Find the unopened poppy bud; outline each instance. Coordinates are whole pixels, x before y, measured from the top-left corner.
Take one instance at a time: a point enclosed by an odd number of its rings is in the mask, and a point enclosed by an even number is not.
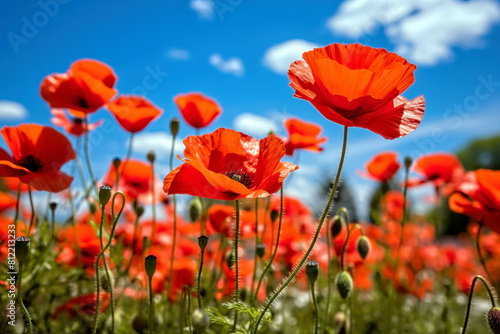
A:
[[[311,285],[314,285],[318,277],[319,271],[319,265],[317,261],[313,260],[310,260],[306,266],[306,275]]]
[[[366,259],[366,258],[369,253],[371,248],[371,244],[369,239],[365,236],[362,236],[358,238],[356,245],[357,250],[359,254],[363,260]]]
[[[113,159],[113,162],[112,162],[115,169],[116,170],[118,170],[119,166],[120,166],[121,162],[120,158],[117,157]]]
[[[150,150],[147,154],[147,158],[150,163],[154,163],[156,158],[155,152],[152,150]]]
[[[209,318],[207,314],[203,309],[197,308],[192,314],[192,321],[194,332],[197,333],[202,334],[207,332],[209,327],[210,322]]]
[[[339,293],[343,299],[346,299],[349,295],[353,288],[353,281],[351,275],[346,271],[342,271],[337,277],[336,282],[336,286]]]
[[[157,257],[151,254],[145,258],[145,269],[147,274],[150,279],[152,278],[156,270],[157,264]]]
[[[132,320],[132,327],[136,333],[143,333],[148,327],[148,322],[147,318],[143,315],[139,313],[134,316]]]
[[[108,282],[107,275],[104,273],[103,272],[100,276],[101,286],[106,292],[110,293],[112,286],[109,281]]]
[[[170,128],[171,134],[175,137],[177,134],[179,130],[179,123],[180,123],[178,118],[172,118],[170,122]]]
[[[197,222],[202,212],[202,206],[201,199],[198,197],[194,197],[190,202],[188,207],[188,211],[189,217],[191,222]]]
[[[406,157],[405,158],[404,163],[406,168],[409,169],[411,167],[412,163],[412,158],[408,156]]]
[[[492,307],[488,313],[487,317],[490,328],[494,334],[500,334],[500,308],[498,307]]]
[[[333,218],[333,220],[331,226],[331,232],[332,238],[334,238],[338,236],[341,232],[343,228],[343,221],[339,215],[335,215]]]
[[[142,206],[136,206],[135,209],[136,214],[139,218],[140,217],[143,215],[144,211],[144,207]]]
[[[93,202],[92,201],[89,205],[89,209],[91,213],[91,214],[95,214],[97,211],[97,207],[95,203]]]
[[[104,185],[105,186],[101,186],[99,190],[99,200],[102,207],[106,206],[109,201],[111,197],[111,187]]]
[[[261,258],[265,255],[266,251],[266,245],[262,243],[258,243],[256,249],[257,255]]]
[[[209,238],[207,236],[203,235],[199,237],[198,238],[198,244],[201,250],[204,251],[208,243]]]
[[[25,261],[29,254],[30,250],[30,239],[25,236],[22,236],[15,239],[15,255],[19,263],[23,263]]]
[[[276,220],[279,216],[279,212],[275,210],[272,210],[270,214],[271,218],[271,221],[273,222],[277,221]]]
[[[229,269],[232,269],[233,268],[234,260],[234,256],[233,252],[229,252],[226,256],[226,263]]]
[[[49,207],[51,211],[55,211],[57,207],[57,202],[50,202],[49,205]]]

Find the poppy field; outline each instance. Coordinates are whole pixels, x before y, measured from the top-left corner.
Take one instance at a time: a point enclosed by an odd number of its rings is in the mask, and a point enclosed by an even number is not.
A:
[[[466,169],[457,155],[443,151],[408,157],[386,149],[370,153],[363,166],[358,166],[358,176],[376,184],[366,219],[357,219],[347,201],[342,178],[354,127],[363,129],[392,142],[419,132],[427,108],[425,96],[407,96],[405,92],[415,81],[416,65],[396,53],[366,45],[337,43],[305,51],[300,58],[288,65],[289,98],[303,100],[304,106],[323,117],[320,123],[294,115],[283,120],[284,133],[270,133],[259,138],[223,126],[207,132],[207,126],[216,125],[224,111],[217,98],[200,92],[180,92],[172,97],[177,113],[163,128],[172,140],[167,154],[151,150],[140,158],[134,157],[134,138],[163,115],[164,109],[145,96],[117,91],[117,78],[128,74],[115,72],[113,65],[96,59],[79,58],[69,66],[46,74],[39,86],[39,97],[47,106],[42,112],[52,125],[30,123],[4,126],[0,131],[6,145],[0,148],[0,193],[1,333],[467,333],[500,333],[500,310],[497,299],[500,277],[500,171],[482,168]],[[287,184],[301,168],[300,152],[309,151],[321,157],[327,140],[336,144],[340,154],[327,157],[330,168],[322,208],[319,214],[301,199],[287,194]],[[89,136],[106,125],[98,115],[107,114],[128,136],[127,148],[108,161],[106,173],[96,173],[96,152],[89,150]],[[432,199],[417,198],[431,203],[426,215],[415,211],[409,194],[424,186],[432,186]],[[462,231],[447,234],[448,220],[464,222]],[[169,159],[168,173],[159,173],[158,158]],[[47,200],[43,207],[33,205],[33,197],[41,193]],[[333,127],[343,131],[336,139],[322,132]],[[190,128],[192,135],[180,138],[180,128]]]

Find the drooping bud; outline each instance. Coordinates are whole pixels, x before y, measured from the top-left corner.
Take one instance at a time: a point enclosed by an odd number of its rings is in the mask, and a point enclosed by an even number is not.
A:
[[[356,243],[356,247],[359,254],[363,260],[365,260],[371,249],[371,243],[369,239],[366,236],[362,235],[364,236],[359,237]]]
[[[262,259],[266,252],[266,245],[262,243],[258,243],[256,249],[256,250],[258,257]]]
[[[157,257],[151,254],[145,258],[145,268],[147,275],[151,280],[156,270],[157,264]]]
[[[314,285],[318,277],[319,271],[319,266],[318,262],[314,260],[310,260],[306,266],[306,275],[311,285]]]
[[[337,215],[336,214],[333,218],[331,226],[331,232],[332,238],[334,238],[338,236],[341,232],[343,228],[344,224],[342,219],[341,216]]]
[[[270,214],[271,218],[271,222],[273,222],[274,223],[279,216],[279,212],[276,210],[272,210]]]
[[[177,134],[179,130],[179,123],[180,123],[178,118],[172,118],[170,122],[170,128],[171,134],[175,137]]]
[[[492,307],[488,313],[487,317],[490,328],[494,334],[500,334],[500,308],[498,307]]]
[[[109,281],[108,282],[107,276],[105,273],[101,273],[100,276],[101,287],[107,292],[110,293],[112,288],[112,286]],[[111,280],[114,278],[110,277]]]
[[[190,202],[188,208],[188,214],[191,222],[197,222],[202,212],[203,208],[203,206],[201,202],[202,200],[198,197],[194,197]]]
[[[203,309],[197,308],[192,314],[192,321],[194,332],[197,333],[202,334],[207,332],[210,324],[210,322],[209,318],[207,314]]]
[[[147,159],[150,163],[154,163],[156,158],[155,152],[152,150],[150,150],[147,154]]]
[[[49,205],[50,210],[54,212],[56,210],[57,206],[57,202],[50,202]]]
[[[99,199],[101,206],[105,207],[109,201],[111,197],[111,187],[104,185],[105,186],[101,186],[99,190]]]
[[[406,168],[409,169],[411,167],[412,163],[412,158],[408,156],[406,157],[405,158],[404,163]]]
[[[28,257],[30,250],[30,239],[25,236],[21,236],[15,239],[15,255],[19,263],[23,263],[26,259]]]
[[[203,252],[206,247],[208,243],[209,238],[207,236],[203,235],[199,237],[198,238],[198,244],[200,248],[202,251]]]
[[[343,271],[337,276],[336,281],[336,286],[339,293],[343,299],[346,299],[349,295],[353,288],[353,281],[351,276],[347,271]]]

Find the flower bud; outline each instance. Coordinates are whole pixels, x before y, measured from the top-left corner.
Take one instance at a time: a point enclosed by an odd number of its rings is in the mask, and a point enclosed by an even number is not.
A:
[[[204,251],[208,243],[209,238],[207,236],[203,235],[199,237],[198,238],[198,244],[201,250]]]
[[[104,185],[105,186],[101,186],[99,190],[99,199],[101,206],[105,207],[109,201],[111,197],[111,187]]]
[[[209,318],[207,314],[203,309],[197,308],[192,314],[192,320],[193,328],[195,333],[202,334],[207,332],[210,324],[210,322]]]
[[[343,299],[346,299],[349,295],[353,288],[353,281],[351,276],[347,271],[343,271],[337,276],[336,281],[336,286],[339,293]]]
[[[230,251],[230,253],[229,251],[227,255],[226,253],[226,263],[229,269],[232,269],[234,264],[234,255],[232,251]]]
[[[151,280],[156,270],[157,264],[157,257],[151,254],[145,258],[145,268],[147,275]]]
[[[117,157],[115,158],[114,158],[112,162],[116,172],[117,169],[118,171],[118,169],[121,164],[121,159]]]
[[[101,287],[107,292],[110,293],[112,286],[109,281],[108,282],[107,276],[105,273],[101,273],[100,276]],[[111,280],[114,278],[110,277]]]
[[[172,118],[170,122],[170,128],[171,134],[175,137],[177,134],[179,130],[179,123],[180,123],[178,118]]]
[[[15,255],[19,263],[23,263],[26,259],[28,257],[30,250],[30,239],[25,236],[21,236],[15,239]]]
[[[279,212],[275,210],[272,210],[270,214],[271,218],[271,222],[273,222],[274,223],[279,216]]]
[[[336,214],[333,218],[331,226],[331,234],[332,238],[334,238],[338,236],[341,232],[343,228],[344,224],[342,219],[341,216],[337,215]]]
[[[155,152],[152,150],[150,150],[147,154],[147,159],[150,163],[154,163],[156,158]]]
[[[306,266],[306,275],[311,285],[314,285],[318,277],[319,271],[319,266],[318,262],[314,260],[310,260]]]
[[[55,211],[57,207],[57,202],[50,202],[49,205],[49,207],[51,211]]]
[[[487,317],[490,328],[494,334],[500,334],[500,308],[498,307],[492,307],[488,313]]]
[[[371,245],[370,241],[367,237],[363,235],[364,236],[359,237],[356,243],[356,247],[359,254],[363,260],[365,260],[371,249]]]
[[[89,211],[90,209],[91,214],[95,214],[97,212],[97,208],[95,203],[94,202],[90,202],[89,207]]]
[[[404,163],[406,168],[409,169],[411,167],[412,163],[412,158],[408,156],[406,157],[405,158]]]
[[[256,250],[258,257],[262,259],[266,252],[266,245],[262,243],[258,243],[256,249]]]
[[[140,217],[143,215],[144,211],[144,207],[142,206],[137,206],[134,208],[137,216]]]
[[[194,197],[190,202],[188,208],[188,212],[190,221],[194,223],[195,222],[197,222],[202,212],[202,208],[203,208],[201,201],[203,201],[198,197]]]

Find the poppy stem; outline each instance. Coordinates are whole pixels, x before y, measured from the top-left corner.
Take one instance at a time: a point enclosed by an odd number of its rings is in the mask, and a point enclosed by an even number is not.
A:
[[[340,180],[340,176],[344,162],[347,144],[348,127],[344,126],[342,151],[338,169],[331,192],[315,233],[308,248],[302,258],[293,271],[283,283],[268,300],[257,321],[254,328],[254,334],[257,334],[260,322],[261,322],[266,312],[270,307],[274,301],[279,295],[290,283],[302,268],[304,264],[307,260],[313,249],[323,226],[324,221],[327,216],[334,198]]]
[[[152,176],[151,181],[151,185],[152,205],[152,229],[151,238],[150,242],[152,247],[154,243],[156,231],[156,206],[155,185],[155,180],[154,163],[155,162],[151,161]]]
[[[103,262],[106,278],[108,283],[110,296],[111,316],[112,319],[111,324],[111,332],[114,333],[115,322],[114,311],[113,284],[110,273],[107,266],[106,257],[105,252],[104,254],[103,230],[105,211],[105,206],[103,203],[101,206],[101,213],[100,232],[99,236],[100,242],[100,247],[102,251],[100,252]],[[109,238],[111,241],[112,237],[112,233]],[[96,275],[99,275],[98,271],[96,271]]]
[[[203,268],[204,261],[204,257],[205,247],[202,247],[201,249],[200,262],[199,269],[197,277],[197,292],[198,308],[202,309],[201,298],[201,276]]]
[[[149,331],[150,333],[154,333],[153,330],[153,317],[154,311],[153,306],[154,308],[153,300],[152,281],[152,276],[148,278],[149,292],[149,299],[150,303],[149,316]]]
[[[473,278],[473,279],[470,290],[467,306],[465,318],[464,323],[462,330],[462,334],[465,334],[467,328],[468,320],[470,313],[471,304],[474,290],[475,284],[477,280],[480,280],[484,286],[489,296],[492,306],[492,308],[496,307],[495,299],[491,290],[493,289],[483,277],[479,275],[478,275]]]
[[[28,191],[30,204],[31,210],[31,214],[30,223],[28,231],[28,238],[31,234],[31,231],[35,216],[35,212],[33,202],[32,194],[30,185],[28,185]]]
[[[262,281],[265,276],[265,275],[271,266],[277,253],[280,238],[280,234],[283,214],[283,204],[284,200],[283,189],[283,185],[280,190],[280,207],[279,222],[278,227],[277,238],[274,250],[267,264],[260,277],[257,287],[253,296],[252,305],[255,305]],[[274,228],[274,224],[273,222],[273,226]]]
[[[240,229],[239,222],[240,224],[239,200],[235,200],[236,222],[234,236],[234,252],[235,256],[234,260],[235,260],[234,264],[235,268],[235,303],[238,303],[240,299],[239,286],[239,275],[238,253],[239,229]],[[235,309],[234,323],[233,324],[232,332],[235,332],[236,330],[238,315],[238,311],[239,310]]]
[[[29,312],[25,306],[22,299],[22,279],[23,263],[19,262],[18,278],[17,293],[19,303],[26,318],[28,325],[29,334],[33,333],[32,323],[31,318]]]
[[[311,289],[311,294],[313,303],[315,318],[315,328],[314,333],[317,334],[318,334],[319,324],[319,317],[318,306],[316,298],[315,289],[315,283],[311,283],[310,285]]]
[[[15,208],[14,225],[14,229],[15,237],[17,237],[17,224],[19,216],[20,199],[21,193],[21,188],[22,184],[21,181],[19,181],[17,195],[17,199]]]
[[[495,282],[489,272],[487,268],[486,263],[482,254],[480,246],[480,237],[482,229],[482,224],[480,221],[476,237],[476,247],[479,259],[482,266],[490,282]]]
[[[128,148],[127,151],[125,158],[123,162],[123,166],[121,169],[121,173],[119,174],[123,174],[125,171],[125,169],[131,157],[132,152],[133,144],[134,133],[130,133],[129,142]],[[118,185],[118,181],[121,175],[118,175],[118,173],[116,173],[117,175],[117,179],[116,181]]]
[[[88,116],[86,115],[84,119],[85,123],[85,127],[84,146],[85,156],[87,165],[89,172],[91,178],[92,186],[96,191],[98,194],[98,190],[96,184],[96,179],[95,179],[91,163],[88,146]]]
[[[326,225],[326,238],[327,250],[328,260],[327,271],[328,269],[327,276],[327,285],[328,283],[327,294],[326,306],[325,317],[325,325],[324,323],[325,328],[329,318],[330,302],[331,301],[332,287],[334,283],[332,279],[332,265],[331,256],[330,233],[330,222],[327,218]]]
[[[254,293],[254,287],[256,279],[258,262],[257,249],[259,241],[258,228],[258,198],[256,198],[255,201],[255,238],[254,259],[254,267],[252,279],[251,291],[250,295],[251,299]]]
[[[350,235],[351,230],[356,227],[349,228],[349,221],[348,210],[344,207],[343,207],[339,209],[338,214],[339,216],[343,213],[345,217],[346,223],[345,221],[346,227],[347,235],[345,240],[344,243],[341,255],[341,271],[343,272],[345,269],[345,254],[347,246],[347,245]]]

